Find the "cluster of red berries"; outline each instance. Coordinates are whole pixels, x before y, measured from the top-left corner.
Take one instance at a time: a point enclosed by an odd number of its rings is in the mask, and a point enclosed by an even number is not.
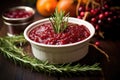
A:
[[[90,6],[86,7],[85,5],[81,5],[78,10],[78,14],[79,12],[78,18],[83,19],[85,18],[85,20],[90,21],[88,22],[92,23],[96,30],[97,35],[98,34],[97,36],[101,36],[100,34],[98,33],[102,32],[100,33],[104,32],[104,34],[102,36],[106,36],[106,34],[110,36],[114,36],[114,35],[110,33],[117,33],[120,28],[117,26],[120,26],[120,25],[116,24],[119,22],[120,18],[120,11],[115,8],[112,7],[108,1],[104,0],[104,2],[98,6],[93,8],[93,7]],[[96,1],[99,2],[102,0],[97,1],[99,0]],[[86,13],[87,13],[87,17],[86,18]]]

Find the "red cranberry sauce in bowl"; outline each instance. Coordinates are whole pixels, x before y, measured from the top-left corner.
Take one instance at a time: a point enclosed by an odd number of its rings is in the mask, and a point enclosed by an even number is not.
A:
[[[6,16],[4,17],[13,18],[23,18],[30,17],[33,13],[29,11],[27,11],[24,9],[17,9],[8,11],[4,14]]]
[[[86,26],[82,25],[80,25],[72,23],[68,23],[68,26],[63,32],[59,33],[55,33],[51,23],[50,22],[48,23],[40,24],[35,27],[35,28],[30,31],[28,35],[30,39],[36,42],[50,45],[61,45],[73,43],[81,41],[85,39],[90,36],[90,32]]]
[[[14,7],[7,10],[3,13],[3,18],[6,20],[21,20],[29,18],[33,16],[35,12],[33,8],[25,6],[16,6],[18,7]]]
[[[95,32],[95,30],[93,26],[88,22],[80,19],[69,17],[68,20],[68,27],[63,31],[59,33],[54,32],[53,27],[53,26],[50,22],[49,18],[36,21],[31,24],[25,29],[24,34],[25,39],[30,42],[33,55],[38,59],[43,61],[47,61],[46,60],[50,63],[61,64],[74,62],[83,58],[88,52],[89,45],[88,43],[93,36]]]

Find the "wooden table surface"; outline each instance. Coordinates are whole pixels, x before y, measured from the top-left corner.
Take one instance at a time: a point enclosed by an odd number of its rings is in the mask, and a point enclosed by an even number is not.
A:
[[[95,62],[99,62],[100,63],[102,68],[102,72],[97,75],[92,76],[88,76],[84,77],[83,76],[67,78],[57,76],[56,78],[56,76],[52,76],[46,75],[42,73],[34,71],[31,70],[27,68],[27,69],[21,66],[17,65],[16,65],[8,59],[7,59],[2,55],[0,53],[0,80],[119,80],[118,77],[119,79],[120,69],[120,40],[112,40],[110,39],[104,40],[101,39],[99,40],[101,44],[100,46],[109,56],[110,61],[108,62],[105,56],[93,47],[91,46],[89,47],[89,51],[85,58],[84,57],[81,61],[80,59],[80,63],[86,63],[91,64]],[[2,19],[0,16],[0,37],[8,35],[7,34],[7,26],[4,25],[2,21]],[[41,16],[41,15],[36,12],[34,21],[44,18],[44,17]],[[0,8],[1,11],[0,14],[1,16],[1,13],[4,9]],[[12,6],[16,6],[18,3],[14,5],[9,5]],[[5,7],[8,8],[8,7],[9,6]]]

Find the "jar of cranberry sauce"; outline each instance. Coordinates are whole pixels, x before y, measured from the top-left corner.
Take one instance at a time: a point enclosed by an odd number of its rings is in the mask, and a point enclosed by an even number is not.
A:
[[[18,7],[14,7],[7,10],[2,14],[3,21],[6,26],[7,26],[8,30],[7,35],[9,36],[18,35],[22,34],[24,30],[29,24],[33,22],[34,18],[34,16],[35,12],[33,8],[26,6],[16,6]]]

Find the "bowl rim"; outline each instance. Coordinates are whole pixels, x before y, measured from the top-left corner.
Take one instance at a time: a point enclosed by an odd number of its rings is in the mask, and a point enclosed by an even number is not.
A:
[[[17,20],[25,20],[33,16],[34,16],[35,12],[36,11],[32,8],[28,6],[15,6],[17,7],[13,7],[6,10],[2,13],[2,18],[6,20],[16,21]],[[25,9],[27,11],[31,11],[32,13],[32,15],[28,17],[22,18],[10,18],[5,16],[4,13],[6,13],[6,12],[11,10],[15,10],[16,9]]]
[[[38,43],[38,42],[36,42],[30,39],[28,36],[29,31],[29,33],[31,28],[33,29],[34,28],[33,26],[34,26],[42,22],[49,21],[49,18],[42,19],[36,21],[27,26],[26,29],[24,30],[24,33],[23,33],[26,40],[31,43],[39,46],[42,46],[42,47],[68,47],[68,46],[74,46],[74,45],[77,45],[87,41],[91,39],[94,36],[95,33],[95,29],[94,26],[90,23],[89,22],[81,19],[78,19],[79,18],[69,17],[68,21],[69,21],[69,19],[71,20],[79,21],[79,22],[84,23],[84,24],[81,25],[85,25],[86,27],[88,28],[89,31],[90,31],[90,36],[84,39],[85,39],[78,42],[72,43],[71,44],[64,44],[64,45],[48,45],[48,44]],[[86,25],[88,25],[87,27]],[[89,26],[89,28],[88,27]],[[73,23],[74,23],[74,22]],[[78,22],[77,22],[78,23]],[[85,25],[86,24],[86,25]],[[91,31],[92,30],[92,31]]]
[[[21,26],[28,25],[33,21],[30,21],[22,23],[15,23],[15,24],[5,21],[3,21],[3,23],[9,26]]]

